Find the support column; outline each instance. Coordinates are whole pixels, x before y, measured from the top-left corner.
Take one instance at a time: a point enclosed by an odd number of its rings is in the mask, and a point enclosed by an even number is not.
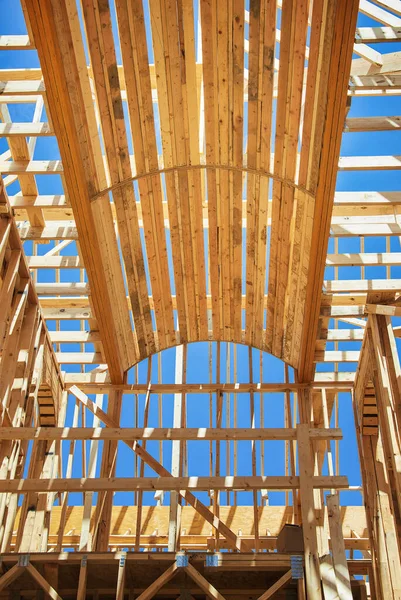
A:
[[[179,550],[181,511],[181,499],[177,491],[170,491],[170,504],[168,549],[171,553]],[[174,477],[182,476],[183,442],[175,439],[172,443],[172,455],[171,472]],[[183,372],[186,371],[186,346],[181,345],[176,347],[175,384],[182,384],[184,380]],[[184,404],[184,392],[177,392],[174,396],[173,428],[179,428],[185,426],[183,418],[184,414],[183,408]]]
[[[94,522],[98,526],[94,533],[95,540],[94,545],[96,551],[107,551],[108,548],[111,522],[111,515],[113,503],[113,492],[104,492],[99,494],[95,512]],[[100,477],[114,477],[115,473],[117,457],[117,441],[108,441],[103,447],[101,470]],[[115,422],[119,423],[122,403],[122,392],[115,391],[109,394],[108,402],[107,413]]]
[[[314,469],[311,452],[311,447],[309,433],[309,424],[297,424],[298,457],[299,469],[299,479],[300,487],[299,491],[304,543],[305,569],[306,587],[307,597],[316,600],[322,600],[320,565],[318,552],[317,523],[315,512],[313,487],[312,486],[312,478],[314,473]]]

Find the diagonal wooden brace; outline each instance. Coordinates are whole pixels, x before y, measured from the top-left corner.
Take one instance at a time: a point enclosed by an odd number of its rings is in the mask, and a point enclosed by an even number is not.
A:
[[[226,539],[228,543],[233,549],[246,552],[251,551],[249,545],[245,540],[241,540],[229,527],[216,516],[199,500],[190,492],[182,489],[179,493],[182,498],[189,504]],[[74,385],[69,390],[77,399],[95,415],[108,427],[119,427],[119,424],[112,419],[94,403],[89,399],[87,395]],[[120,440],[125,442],[136,454],[160,476],[165,477],[172,477],[174,476],[150,454],[140,446],[137,441],[131,442]]]

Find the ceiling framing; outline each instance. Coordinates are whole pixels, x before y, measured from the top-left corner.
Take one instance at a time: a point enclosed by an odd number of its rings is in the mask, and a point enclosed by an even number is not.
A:
[[[398,252],[326,255],[329,237],[399,236],[399,194],[335,192],[337,171],[400,169],[399,156],[339,156],[342,133],[399,129],[400,116],[345,118],[352,96],[398,95],[401,83],[399,52],[392,52],[392,44],[400,40],[401,14],[397,3],[361,1],[358,11],[376,21],[377,26],[355,29],[359,2],[315,0],[251,2],[248,11],[242,1],[220,3],[156,0],[145,15],[142,3],[119,0],[111,8],[107,2],[83,0],[81,18],[74,0],[33,0],[23,4],[29,36],[0,36],[1,49],[37,49],[41,67],[0,71],[1,135],[7,139],[9,150],[0,157],[0,168],[6,187],[18,180],[21,191],[9,197],[24,241],[32,241],[32,256],[28,257],[45,317],[59,322],[79,319],[82,332],[51,332],[60,364],[104,365],[113,383],[122,383],[128,367],[157,352],[180,343],[209,340],[242,342],[272,353],[297,369],[299,381],[313,381],[316,363],[326,362],[335,374],[340,363],[357,359],[358,351],[325,350],[326,341],[340,342],[361,340],[367,303],[390,302],[398,296],[399,280],[338,280],[339,266],[386,264],[387,272],[400,261]],[[35,160],[35,141],[42,136],[56,136],[61,159]],[[65,193],[40,195],[35,177],[44,174],[60,175]],[[11,122],[7,105],[35,102],[36,110],[31,123]],[[333,330],[328,318],[348,320],[358,329]],[[81,352],[63,352],[58,344],[81,343]],[[36,282],[43,269],[54,270],[54,281]],[[335,280],[323,281],[325,266],[334,266]],[[65,257],[63,250],[76,241],[79,254]],[[36,252],[41,243],[56,242],[45,255]],[[80,268],[80,283],[68,278],[69,271]],[[390,52],[377,52],[377,42],[386,43]],[[353,377],[327,373],[327,379]],[[42,123],[43,106],[48,120]]]

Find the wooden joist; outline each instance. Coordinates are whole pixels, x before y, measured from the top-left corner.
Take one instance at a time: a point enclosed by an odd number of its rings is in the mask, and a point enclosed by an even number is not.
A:
[[[363,132],[376,131],[397,130],[401,128],[401,116],[395,116],[393,117],[390,116],[386,117],[367,117],[347,118],[345,125],[344,132]]]
[[[54,135],[49,124],[44,122],[32,123],[17,123],[14,122],[10,123],[0,123],[0,137],[29,136],[45,136]]]
[[[0,50],[6,50],[4,49],[15,50],[27,50],[35,48],[30,40],[28,35],[0,35]]]
[[[386,42],[396,42],[401,40],[401,23],[399,27],[361,27],[357,28],[356,32],[355,41],[356,44],[361,43],[370,44]]]
[[[299,487],[299,477],[271,476],[240,476],[234,477],[227,476],[223,477],[157,477],[119,478],[113,477],[109,478],[77,479],[72,478],[0,480],[0,492],[17,493],[46,492],[121,491],[187,491],[230,490],[245,491],[250,489],[287,490]],[[327,489],[336,488],[347,489],[349,485],[347,477],[343,476],[315,476],[311,478],[311,486],[317,489]]]
[[[111,428],[107,427],[91,428],[46,427],[34,428],[11,428],[1,427],[0,431],[2,440],[103,440],[125,440],[129,441],[140,440],[196,440],[200,441],[221,440],[288,440],[296,438],[296,430],[292,428],[259,429],[233,428],[218,429],[202,428],[128,428]],[[315,440],[336,439],[342,439],[342,432],[338,429],[324,429],[312,428],[309,436]]]

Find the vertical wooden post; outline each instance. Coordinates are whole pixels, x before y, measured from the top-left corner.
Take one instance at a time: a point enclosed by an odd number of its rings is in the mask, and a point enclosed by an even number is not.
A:
[[[124,588],[125,582],[126,562],[126,552],[121,553],[118,570],[117,581],[116,600],[124,600]]]
[[[314,496],[312,484],[312,479],[314,471],[312,458],[308,424],[297,424],[298,458],[299,467],[300,499],[304,544],[305,566],[306,585],[307,597],[316,600],[322,600],[319,556],[318,554],[317,523],[314,504]]]
[[[327,502],[329,525],[332,549],[333,562],[336,579],[336,584],[339,597],[343,600],[352,600],[352,595],[350,578],[345,551],[345,547],[344,542],[341,523],[341,518],[339,506],[339,498],[338,494],[334,494],[327,497]]]
[[[96,551],[106,551],[108,547],[111,522],[111,516],[113,501],[113,492],[105,492],[99,495],[95,515],[95,523],[98,523],[97,531],[95,531],[96,541]],[[101,472],[100,477],[112,477],[115,473],[117,454],[117,442],[113,441],[109,441],[104,444],[103,449]],[[122,403],[122,392],[118,391],[114,391],[109,394],[107,414],[111,416],[115,421],[119,423]]]
[[[170,510],[168,536],[168,550],[175,553],[179,548],[180,527],[181,505],[179,501],[179,496],[177,492],[171,490],[170,495]],[[183,384],[184,360],[186,364],[186,347],[184,357],[184,345],[176,346],[175,381],[176,384]],[[172,458],[171,469],[172,475],[178,477],[180,474],[180,467],[182,463],[182,442],[175,440],[172,443]],[[179,392],[174,395],[173,427],[183,427],[182,411],[183,407],[183,393]]]
[[[84,555],[81,560],[80,570],[79,577],[77,595],[77,600],[85,600],[86,598],[87,571],[87,555]]]

